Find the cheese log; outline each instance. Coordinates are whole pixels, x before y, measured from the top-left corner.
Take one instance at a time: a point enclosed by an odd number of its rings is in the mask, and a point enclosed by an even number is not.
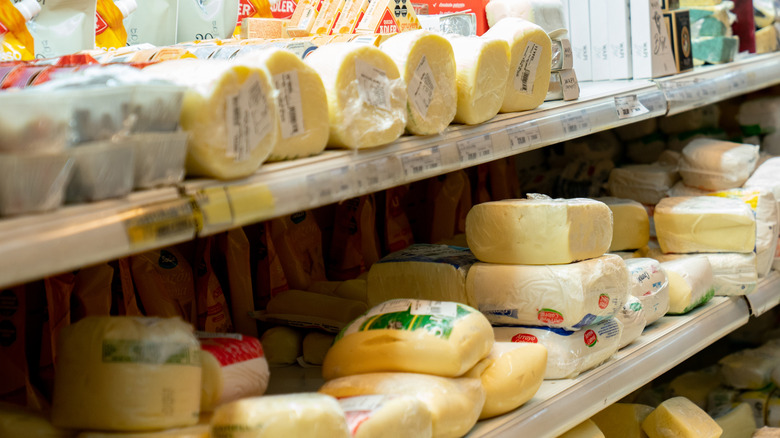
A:
[[[76,429],[91,429],[115,431],[138,431],[194,425],[198,420],[201,380],[200,348],[191,326],[177,318],[166,319],[133,317],[87,317],[63,329],[59,341],[57,371],[52,408],[52,422],[55,426]]]
[[[303,340],[302,347],[304,361],[309,364],[316,365],[322,365],[325,356],[333,343],[335,336],[315,331],[312,331],[305,336]]]
[[[601,256],[608,250],[612,237],[612,213],[604,203],[588,199],[553,199],[537,195],[527,199],[486,202],[474,206],[467,215],[466,231],[469,247],[478,260],[489,263],[540,265],[564,264]]]
[[[489,418],[506,413],[517,408],[532,398],[538,390],[543,380],[547,359],[547,350],[542,344],[502,342],[494,344],[490,354],[463,376],[468,377],[479,378],[486,392],[486,399],[479,418],[482,419]]]
[[[286,160],[318,154],[324,150],[327,144],[329,132],[327,97],[323,83],[316,71],[302,61],[300,57],[289,51],[278,48],[268,48],[267,50],[253,51],[234,60],[234,63],[261,66],[267,70],[277,92],[278,116],[277,120],[279,135],[277,143],[268,157],[268,161]]]
[[[550,38],[541,27],[526,20],[519,18],[508,17],[501,20],[485,32],[482,37],[486,39],[500,39],[505,41],[509,44],[510,52],[509,72],[504,99],[500,112],[504,113],[528,110],[534,109],[543,103],[547,93],[550,79],[552,52]]]
[[[709,415],[689,400],[683,397],[673,397],[660,404],[654,411],[649,414],[642,424],[643,429],[649,438],[670,438],[674,437],[707,438],[717,438],[721,436],[722,430]]]
[[[473,378],[461,378],[453,379],[423,374],[405,373],[373,373],[344,377],[326,382],[319,391],[339,398],[375,394],[396,394],[413,396],[424,402],[430,411],[432,418],[432,437],[437,438],[453,438],[465,435],[476,423],[485,400],[485,392],[479,379]]]
[[[390,56],[396,64],[407,87],[407,120],[406,129],[409,133],[419,135],[437,134],[443,131],[452,121],[455,115],[457,102],[456,66],[452,46],[444,37],[427,30],[414,30],[400,33],[383,42],[379,49]]]
[[[268,364],[265,358],[262,346],[258,339],[250,336],[236,335],[224,335],[199,333],[201,348],[202,378],[201,401],[201,412],[213,411],[217,406],[242,398],[263,395],[267,388],[270,375]]]
[[[606,438],[647,438],[641,428],[642,421],[652,412],[654,408],[643,404],[614,403],[593,416],[591,419],[599,428]]]
[[[622,325],[617,319],[613,318],[577,331],[569,331],[557,328],[535,327],[494,327],[495,341],[500,342],[518,342],[539,343],[545,346],[548,352],[547,366],[545,372],[544,379],[560,379],[573,378],[581,373],[591,369],[604,362],[618,350],[622,329]]]
[[[0,436],[5,437],[44,438],[72,438],[76,436],[76,432],[68,430],[55,428],[43,413],[35,411],[16,405],[4,402],[0,402]]]
[[[415,244],[403,250],[392,253],[373,265],[369,271],[367,287],[368,306],[375,306],[392,299],[407,298],[459,302],[474,307],[478,306],[476,299],[466,286],[467,272],[477,260],[468,249],[441,245]]]
[[[668,279],[659,262],[650,258],[636,258],[624,260],[629,271],[629,291],[632,296],[639,298],[642,305],[648,326],[666,314],[669,309],[670,303],[669,288]]]
[[[724,383],[736,389],[759,389],[763,388],[773,381],[771,379],[772,372],[778,365],[778,361],[779,357],[773,355],[764,350],[758,349],[744,350],[726,356],[719,361]]]
[[[640,336],[647,324],[645,314],[640,300],[633,296],[629,296],[629,298],[615,317],[623,324],[623,330],[618,348],[621,349],[630,344]]]
[[[756,425],[751,408],[747,403],[741,403],[726,413],[713,419],[723,431],[720,438],[751,438],[756,430]]]
[[[119,433],[97,432],[82,432],[76,438],[211,438],[209,424],[200,424],[195,426],[171,429],[153,432],[133,433]]]
[[[737,252],[748,253],[754,250],[756,239],[756,221],[752,209],[741,200],[707,196],[701,197],[687,197],[667,198],[658,203],[654,212],[654,224],[661,250],[666,253],[723,252]]]
[[[560,0],[525,0],[521,1],[505,0],[494,0],[485,5],[485,11],[488,24],[491,28],[502,19],[506,17],[515,17],[524,19],[533,23],[541,27],[546,33],[565,31],[566,27],[563,7]]]
[[[560,438],[605,438],[605,436],[598,426],[591,419],[587,419],[568,431],[557,437]]]
[[[666,273],[669,281],[670,308],[668,314],[684,314],[707,302],[714,296],[712,268],[706,256],[693,257],[669,261],[660,264]]]
[[[261,338],[261,342],[264,348],[264,352],[268,362],[272,365],[287,365],[296,363],[297,359],[302,353],[302,347],[303,337],[300,332],[291,328],[282,326],[278,326],[270,329],[265,332]]]
[[[676,165],[647,164],[629,165],[611,170],[607,185],[609,192],[613,197],[631,199],[640,203],[654,205],[667,195],[668,190],[678,181],[679,176]]]
[[[221,406],[214,414],[211,420],[211,435],[215,438],[236,438],[247,437],[260,438],[283,437],[312,438],[321,437],[346,438],[350,437],[343,411],[337,400],[327,395],[316,393],[302,393],[298,394],[266,396],[243,399]]]
[[[739,253],[701,253],[694,255],[670,254],[658,255],[657,260],[665,261],[676,260],[700,256],[706,256],[712,268],[713,276],[712,287],[716,296],[737,296],[750,294],[757,287],[758,277],[756,269],[756,255],[752,253],[745,254]]]
[[[610,252],[641,248],[647,245],[650,233],[649,224],[649,218],[646,210],[640,203],[629,199],[625,199],[610,197],[595,198],[598,201],[603,202],[609,207],[612,212],[613,218],[613,228],[612,239],[609,250]]]
[[[756,167],[758,159],[759,147],[754,145],[743,144],[711,139],[702,138],[691,141],[682,151],[682,158],[679,164],[679,171],[683,181],[686,185],[704,190],[724,190],[742,186]]]
[[[168,80],[187,87],[182,105],[180,123],[183,129],[190,133],[186,163],[187,175],[193,175],[229,179],[244,177],[254,172],[269,155],[276,145],[279,135],[277,105],[274,96],[272,80],[264,69],[235,64],[224,61],[183,59],[154,64],[142,70],[151,77]]]
[[[671,381],[669,386],[672,391],[673,395],[684,397],[691,401],[702,409],[708,409],[709,394],[717,389],[723,381],[717,368],[711,367],[703,370],[687,372],[678,376]]]
[[[312,52],[306,57],[305,62],[320,75],[326,90],[330,131],[328,145],[334,147],[357,149],[373,147],[390,143],[397,139],[403,132],[406,125],[406,105],[407,99],[406,86],[393,60],[375,46],[352,43],[334,43],[323,46]]]
[[[480,309],[494,325],[538,325],[571,329],[578,329],[612,317],[619,312],[628,297],[628,271],[622,258],[615,255],[606,255],[597,258],[564,265],[535,266],[527,265],[506,265],[486,263],[477,263],[470,268],[467,280],[467,290],[476,297]]]
[[[266,310],[268,314],[289,315],[301,315],[327,319],[344,323],[349,322],[367,310],[367,306],[361,302],[310,292],[295,290],[287,290],[276,295],[267,303]]]
[[[492,329],[487,319],[477,310],[459,303],[401,299],[389,301],[374,307],[344,328],[325,357],[322,373],[326,380],[355,374],[392,371],[425,373],[447,377],[460,376],[471,368],[488,354],[493,344]]]
[[[339,403],[344,411],[349,430],[353,438],[393,438],[398,437],[421,438],[430,438],[432,434],[432,415],[425,403],[416,397],[405,395],[383,395],[379,394],[341,398]]]

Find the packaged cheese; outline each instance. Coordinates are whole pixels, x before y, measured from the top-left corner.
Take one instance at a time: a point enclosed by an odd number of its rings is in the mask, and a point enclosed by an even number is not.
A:
[[[641,428],[641,424],[647,416],[653,411],[652,407],[640,404],[620,403],[614,403],[593,416],[591,419],[599,428],[606,438],[642,438],[646,437]]]
[[[630,344],[641,335],[647,323],[644,311],[640,300],[634,296],[630,296],[622,308],[615,316],[623,325],[623,331],[621,335],[621,339],[619,345],[619,350]]]
[[[688,258],[669,261],[660,264],[666,273],[669,280],[670,307],[668,313],[673,314],[684,314],[709,301],[714,295],[712,268],[706,256],[697,256]]]
[[[631,199],[644,204],[654,205],[667,195],[668,190],[679,180],[679,176],[676,165],[650,164],[630,165],[611,170],[607,185],[610,193],[614,197]]]
[[[261,343],[263,347],[265,356],[270,365],[287,365],[297,363],[297,358],[301,356],[302,352],[303,335],[298,331],[292,328],[283,326],[277,326],[266,331],[261,338]]]
[[[756,269],[756,255],[752,253],[700,253],[695,255],[680,255],[676,254],[658,255],[657,259],[663,261],[676,260],[693,257],[704,256],[708,259],[712,268],[713,276],[712,287],[716,296],[729,296],[748,295],[757,287],[758,277]]]
[[[650,234],[649,225],[649,218],[646,210],[640,203],[629,199],[625,199],[610,197],[595,198],[598,201],[603,202],[609,207],[612,212],[613,218],[613,228],[612,239],[609,250],[610,252],[641,248],[648,244]]]
[[[675,396],[682,396],[694,403],[702,409],[708,409],[708,405],[711,393],[719,388],[723,381],[721,375],[716,367],[710,367],[699,371],[693,371],[684,373],[674,378],[669,384],[669,386]]]
[[[317,365],[322,365],[327,352],[330,348],[335,340],[335,336],[317,331],[311,331],[303,338],[302,347],[303,359],[306,364]]]
[[[714,419],[723,432],[720,438],[751,438],[756,430],[756,425],[751,407],[746,403],[739,403],[736,407],[721,415],[713,417]]]
[[[494,0],[484,7],[487,18],[488,24],[491,28],[504,17],[515,17],[527,20],[541,27],[545,32],[559,35],[566,32],[565,12],[560,1],[552,0],[525,0],[521,1],[501,0]]]
[[[682,151],[682,158],[679,164],[679,171],[683,181],[686,185],[706,190],[721,190],[739,187],[746,181],[756,167],[758,159],[759,146],[703,138],[694,140],[687,145]]]
[[[760,165],[745,183],[744,186],[747,189],[763,188],[772,191],[777,202],[780,206],[780,182],[777,177],[780,167],[780,157],[770,158]],[[780,269],[780,254],[776,254],[773,264],[773,268],[777,270]]]
[[[743,350],[729,355],[722,358],[719,362],[724,383],[736,389],[748,389],[757,390],[765,387],[772,382],[771,378],[772,372],[778,365],[778,360],[780,356],[771,354],[767,350],[757,349]]]
[[[663,402],[652,412],[648,415],[642,423],[642,428],[650,438],[686,437],[709,438],[717,438],[721,436],[722,430],[714,420],[705,412],[689,400],[683,397],[674,397]]]
[[[669,288],[668,279],[659,262],[650,258],[634,258],[625,260],[627,268],[630,272],[629,287],[630,294],[640,300],[648,325],[653,323],[666,314],[669,309],[670,303]]]
[[[353,438],[392,438],[397,437],[420,438],[430,438],[432,434],[432,415],[425,403],[419,399],[410,395],[376,394],[341,398],[339,402],[346,416],[348,427]]]

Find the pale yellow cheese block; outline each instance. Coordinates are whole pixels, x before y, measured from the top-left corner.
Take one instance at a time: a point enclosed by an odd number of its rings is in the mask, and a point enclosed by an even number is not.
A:
[[[707,258],[703,255],[682,259],[672,260],[661,264],[669,279],[669,295],[670,299],[669,314],[683,314],[710,300],[714,295],[712,267]]]
[[[432,434],[433,419],[430,411],[425,403],[414,396],[402,395],[386,395],[378,394],[341,398],[339,402],[345,413],[348,425],[353,438],[394,438],[398,437],[413,438],[430,438]]]
[[[589,419],[587,419],[573,428],[563,434],[558,436],[558,438],[605,438],[605,436],[595,422]]]
[[[482,35],[483,39],[500,39],[506,41],[509,45],[511,57],[509,71],[503,103],[500,112],[504,113],[528,110],[534,109],[543,103],[547,93],[550,80],[552,51],[550,37],[537,25],[520,18],[508,17],[502,19]]]
[[[626,403],[616,403],[607,407],[592,417],[591,420],[595,422],[606,438],[647,438],[647,435],[642,431],[641,424],[648,415],[655,409],[647,405]]]
[[[423,374],[403,373],[373,373],[344,377],[326,382],[319,391],[339,398],[375,394],[396,394],[414,396],[425,403],[432,415],[433,437],[438,438],[460,437],[467,433],[476,423],[485,400],[485,391],[479,379],[473,378],[447,378]]]
[[[266,358],[270,365],[287,365],[295,363],[302,352],[303,335],[298,331],[289,327],[277,326],[266,331],[261,338],[261,340]]]
[[[302,347],[304,361],[309,364],[317,365],[321,365],[327,352],[330,348],[336,336],[316,331],[312,331],[305,336],[303,340]]]
[[[612,239],[609,250],[610,252],[617,251],[631,250],[641,248],[647,245],[649,241],[650,234],[648,213],[642,205],[634,200],[610,197],[596,198],[596,200],[603,202],[609,207],[613,215],[613,232]]]
[[[723,432],[720,438],[751,438],[756,430],[756,424],[751,407],[746,403],[741,403],[723,415],[715,418],[716,423],[722,428]]]
[[[670,382],[670,387],[675,396],[681,396],[687,398],[701,408],[708,409],[708,402],[710,393],[719,387],[722,381],[717,369],[712,368],[699,371],[686,372],[677,377]]]
[[[373,147],[390,143],[402,134],[406,125],[407,115],[406,107],[407,103],[406,85],[394,61],[386,54],[374,46],[355,43],[333,43],[318,48],[306,57],[305,62],[317,71],[323,82],[327,96],[330,131],[328,145],[334,147],[357,149]]]
[[[649,438],[719,438],[722,433],[721,427],[705,412],[689,400],[683,397],[674,397],[663,402],[652,412],[646,418],[642,423],[642,428]]]
[[[397,34],[381,44],[379,48],[394,60],[407,86],[407,122],[406,129],[410,134],[424,135],[441,133],[452,122],[457,107],[456,65],[452,47],[449,41],[440,35],[427,30],[414,30]]]
[[[466,222],[466,233],[470,249],[479,260],[490,263],[544,265],[549,264],[564,264],[601,256],[607,251],[612,239],[612,214],[609,208],[603,203],[589,199],[552,199],[545,197],[535,197],[530,199],[495,201],[476,205],[469,211]]]
[[[46,416],[42,413],[21,407],[10,403],[0,402],[0,436],[5,437],[48,438],[72,438],[76,436],[76,432],[71,430],[61,429],[54,427]]]

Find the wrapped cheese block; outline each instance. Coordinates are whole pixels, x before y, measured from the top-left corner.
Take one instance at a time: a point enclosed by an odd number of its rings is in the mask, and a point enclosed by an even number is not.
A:
[[[469,247],[476,257],[483,262],[492,263],[542,265],[551,264],[564,264],[601,256],[607,251],[612,239],[612,213],[604,203],[588,199],[554,199],[541,195],[530,194],[528,199],[486,202],[476,205],[469,211],[466,222],[466,231]]]
[[[597,200],[606,204],[612,212],[613,218],[613,233],[609,251],[622,251],[630,249],[637,249],[646,246],[649,240],[650,233],[649,226],[649,218],[646,210],[640,203],[629,199],[625,199],[610,197],[595,198]]]
[[[623,330],[618,348],[621,349],[630,344],[641,335],[647,323],[644,311],[640,300],[633,296],[629,296],[629,298],[615,317],[623,324]]]
[[[605,255],[597,258],[564,265],[533,266],[529,265],[508,265],[485,263],[477,263],[470,268],[467,280],[467,288],[476,298],[480,309],[494,325],[540,325],[575,330],[612,317],[621,309],[628,297],[628,271],[622,258],[615,255]]]
[[[676,183],[679,178],[676,165],[650,164],[646,165],[629,165],[611,170],[607,185],[610,193],[615,197],[631,199],[640,203],[654,205],[667,195],[668,190]]]
[[[344,411],[349,429],[353,438],[391,438],[398,437],[421,438],[430,438],[432,434],[432,415],[426,404],[418,398],[409,395],[377,394],[340,398],[339,403]]]
[[[335,336],[317,331],[310,332],[304,337],[302,345],[303,360],[308,364],[317,365],[322,365],[323,362],[328,350],[335,340]]]
[[[605,438],[644,438],[646,435],[642,432],[641,423],[654,409],[650,406],[640,404],[618,403],[614,403],[593,416],[592,419],[604,434]]]
[[[365,314],[348,325],[337,337],[324,360],[322,374],[326,380],[355,374],[390,371],[425,373],[449,377],[462,375],[488,354],[493,343],[492,329],[487,319],[477,310],[459,303],[400,299],[388,301],[371,309]]]
[[[510,64],[504,99],[500,112],[513,112],[534,109],[543,103],[547,93],[550,79],[552,51],[550,38],[541,27],[524,19],[507,17],[501,20],[490,28],[482,37],[486,39],[500,39],[508,42],[510,50]]]
[[[281,326],[277,326],[266,331],[262,336],[261,341],[267,361],[272,365],[287,365],[296,363],[297,359],[302,353],[303,336],[299,331],[289,327]]]
[[[741,403],[729,410],[724,414],[715,416],[714,419],[718,425],[724,431],[720,438],[731,438],[752,437],[756,429],[756,424],[751,407],[746,403]]]
[[[630,285],[629,290],[631,295],[638,298],[641,303],[648,326],[666,314],[669,309],[670,303],[669,288],[668,279],[659,262],[650,258],[634,258],[625,260],[626,266],[630,273],[629,280]]]
[[[712,287],[716,296],[733,296],[750,294],[757,287],[758,277],[756,267],[756,255],[752,253],[701,253],[694,255],[670,254],[661,254],[657,256],[651,253],[650,255],[661,261],[675,260],[700,256],[706,256],[712,268],[713,276]]]
[[[473,427],[479,416],[485,400],[485,391],[479,379],[465,377],[453,379],[423,374],[405,373],[374,373],[344,377],[326,382],[319,391],[339,398],[375,394],[393,394],[413,396],[424,402],[432,415],[432,437],[437,438],[454,438],[463,436]]]
[[[668,314],[683,314],[709,301],[714,295],[712,268],[706,256],[697,256],[664,262],[660,264],[668,276],[669,282],[670,308]]]
[[[360,149],[391,143],[403,133],[407,118],[406,113],[407,98],[406,85],[393,60],[386,54],[374,46],[355,43],[332,43],[319,48],[306,57],[305,62],[316,70],[323,82],[327,96],[330,131],[328,145],[334,147]]]
[[[227,179],[244,177],[254,172],[269,155],[276,145],[279,135],[279,126],[277,122],[277,106],[271,78],[264,69],[220,61],[185,59],[155,64],[143,69],[144,74],[157,78],[165,79],[187,87],[182,105],[180,121],[182,128],[190,133],[186,165],[187,174]]]
[[[757,165],[759,146],[743,144],[711,139],[702,138],[691,141],[682,151],[682,158],[679,164],[679,171],[683,181],[686,185],[706,190],[721,190],[739,187],[747,180]]]
[[[743,350],[729,355],[722,358],[719,362],[724,383],[736,389],[759,389],[763,388],[772,382],[772,373],[778,366],[779,356],[765,349],[755,349]]]
[[[5,437],[54,438],[72,438],[76,436],[76,432],[70,430],[55,428],[43,413],[35,411],[10,403],[0,402],[0,436]]]
[[[780,206],[780,181],[777,177],[780,172],[780,157],[775,157],[767,160],[760,165],[745,183],[744,187],[748,189],[763,188],[772,191],[777,202]],[[780,254],[776,254],[773,263],[773,268],[780,271]]]
[[[407,87],[407,121],[406,130],[412,134],[422,135],[435,134],[442,132],[454,118],[457,106],[456,66],[452,46],[444,37],[427,30],[415,30],[399,33],[380,44],[380,49],[394,60]]]
[[[541,27],[547,33],[558,33],[566,31],[566,25],[564,9],[560,0],[493,0],[485,6],[485,11],[487,18],[488,24],[491,28],[502,19],[506,17],[515,17],[527,20]]]
[[[52,410],[52,421],[55,426],[74,429],[89,429],[123,431],[138,431],[194,425],[198,422],[201,382],[200,347],[190,325],[177,318],[107,317],[85,317],[61,332]]]
[[[721,436],[722,430],[708,414],[689,400],[683,397],[675,397],[665,401],[646,417],[642,424],[642,428],[649,438],[691,437],[704,438],[717,438]]]

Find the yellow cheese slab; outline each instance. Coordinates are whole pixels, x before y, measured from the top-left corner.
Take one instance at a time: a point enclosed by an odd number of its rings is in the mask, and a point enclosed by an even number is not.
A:
[[[641,424],[654,408],[646,405],[626,403],[616,403],[609,406],[593,416],[591,419],[595,422],[606,438],[647,438],[647,435],[642,431]]]
[[[663,402],[652,412],[645,419],[642,423],[642,428],[649,438],[719,438],[724,430],[705,412],[689,400],[683,397],[674,397]]]
[[[597,198],[597,200],[605,203],[611,209],[613,216],[613,232],[609,252],[617,251],[632,250],[644,247],[648,244],[650,235],[649,222],[649,218],[646,210],[640,203],[629,199],[625,199],[609,197]]]
[[[592,420],[588,419],[573,428],[558,437],[559,438],[605,438],[605,436],[596,424]]]

